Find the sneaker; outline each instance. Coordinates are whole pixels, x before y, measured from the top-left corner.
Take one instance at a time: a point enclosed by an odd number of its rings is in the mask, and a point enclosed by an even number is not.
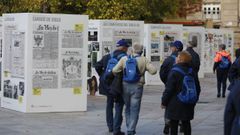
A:
[[[225,98],[225,95],[222,95],[222,98]]]
[[[165,125],[163,132],[165,134],[169,134],[169,125]]]
[[[220,98],[220,94],[217,94],[217,98]]]

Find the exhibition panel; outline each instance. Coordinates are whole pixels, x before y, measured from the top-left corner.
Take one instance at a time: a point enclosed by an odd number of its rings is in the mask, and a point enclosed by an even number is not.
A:
[[[1,101],[1,106],[7,108],[23,112],[59,112],[82,111],[87,111],[87,73],[87,48],[88,15],[73,15],[51,14],[19,13],[16,14],[3,14],[3,73],[2,78],[3,97]]]

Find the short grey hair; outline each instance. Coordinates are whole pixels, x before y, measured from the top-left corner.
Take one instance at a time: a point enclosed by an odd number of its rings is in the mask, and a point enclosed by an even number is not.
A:
[[[134,43],[132,47],[133,51],[133,53],[137,53],[138,54],[142,52],[143,50],[143,45],[140,44],[136,42],[137,43]]]

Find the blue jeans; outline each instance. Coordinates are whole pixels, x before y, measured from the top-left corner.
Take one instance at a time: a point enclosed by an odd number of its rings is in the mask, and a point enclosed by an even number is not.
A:
[[[125,110],[126,123],[128,134],[135,134],[136,126],[139,118],[139,114],[141,105],[141,102],[143,90],[143,86],[138,84],[139,83],[133,83],[135,84],[123,82],[123,97],[125,104],[126,107]]]
[[[107,125],[109,129],[109,130],[113,130],[114,133],[119,132],[121,130],[121,126],[123,118],[122,114],[123,110],[124,103],[122,98],[116,102],[115,102],[113,97],[109,96],[107,96],[107,100],[106,113],[106,117]],[[115,104],[115,116],[113,120],[113,114],[114,102]]]

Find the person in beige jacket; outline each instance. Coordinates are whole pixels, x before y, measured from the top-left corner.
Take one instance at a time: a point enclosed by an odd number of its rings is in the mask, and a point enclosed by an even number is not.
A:
[[[137,62],[137,66],[139,73],[141,77],[140,78],[137,82],[127,82],[123,80],[123,93],[122,95],[126,106],[125,111],[126,122],[127,130],[128,135],[132,135],[136,134],[136,126],[138,121],[141,103],[142,96],[143,92],[143,86],[145,82],[144,75],[146,70],[147,71],[153,75],[157,73],[157,69],[153,66],[147,58],[143,56],[141,56],[143,51],[143,46],[137,43],[134,43],[133,48],[132,46],[133,52],[132,57],[135,57]],[[126,63],[129,57],[127,56],[121,58],[117,65],[113,68],[112,72],[115,74],[121,72],[125,69]]]

